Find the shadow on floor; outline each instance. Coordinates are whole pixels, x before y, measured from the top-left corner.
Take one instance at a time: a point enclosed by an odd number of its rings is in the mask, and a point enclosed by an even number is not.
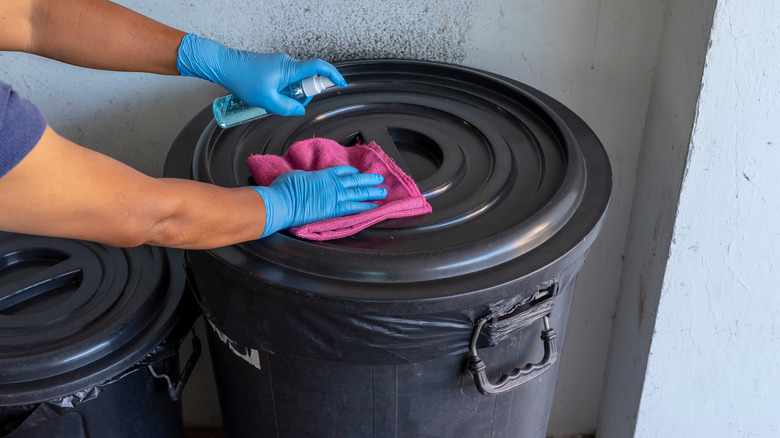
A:
[[[224,438],[224,434],[221,428],[185,428],[184,433],[184,438]]]

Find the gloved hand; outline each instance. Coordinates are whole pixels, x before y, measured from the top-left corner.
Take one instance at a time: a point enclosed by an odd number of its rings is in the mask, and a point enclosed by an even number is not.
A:
[[[333,83],[346,88],[346,82],[334,66],[320,59],[299,61],[285,54],[265,54],[231,49],[218,42],[187,33],[178,49],[177,68],[182,76],[202,78],[219,84],[250,105],[260,107],[278,115],[303,115],[305,111],[303,105],[295,100],[278,93],[291,83],[310,76],[319,75],[328,77]]]
[[[378,174],[361,174],[353,167],[342,165],[316,171],[293,170],[282,174],[267,187],[252,186],[261,196],[265,204],[266,214],[266,223],[264,232],[261,238],[278,231],[336,217],[364,212],[376,208],[376,204],[361,201],[385,199],[388,190],[375,186],[383,183],[383,177]]]

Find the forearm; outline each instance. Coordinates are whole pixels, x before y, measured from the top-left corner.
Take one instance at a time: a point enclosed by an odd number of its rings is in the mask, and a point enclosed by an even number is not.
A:
[[[178,74],[176,64],[178,48],[185,33],[153,20],[117,4],[103,0],[11,0],[0,3],[0,11],[5,29],[0,30],[0,49],[26,52],[89,68],[126,71],[138,71],[162,74]]]
[[[151,178],[109,157],[81,147],[59,136],[48,127],[41,140],[25,159],[0,180],[0,229],[24,233],[90,240],[116,246],[132,246],[146,244],[195,249],[211,248],[256,239],[262,235],[265,223],[265,211],[261,197],[251,188],[226,188],[185,180]]]
[[[205,249],[219,247],[257,239],[263,234],[265,222],[265,211],[262,199],[252,188],[226,188],[188,180],[163,178],[154,180],[161,193],[165,193],[164,208],[158,210],[157,218],[152,225],[151,232],[144,243],[162,246],[192,249]],[[140,199],[139,203],[149,202]]]

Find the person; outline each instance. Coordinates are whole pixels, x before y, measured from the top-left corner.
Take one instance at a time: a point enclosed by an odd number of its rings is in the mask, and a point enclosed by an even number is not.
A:
[[[379,186],[383,177],[375,174],[362,174],[347,165],[312,172],[294,171],[282,175],[267,187],[226,188],[194,181],[165,178],[153,178],[107,156],[77,145],[56,133],[33,104],[21,98],[9,85],[0,81],[0,230],[30,234],[88,240],[115,246],[129,247],[145,244],[191,249],[213,248],[260,238],[279,230],[334,217],[362,212],[377,206],[369,201],[383,199],[388,192]],[[25,52],[84,67],[107,70],[132,71],[195,77],[215,82],[248,103],[284,116],[304,114],[304,105],[278,92],[293,81],[317,74],[326,76],[337,85],[346,86],[346,82],[333,65],[319,59],[299,61],[283,54],[265,54],[231,49],[217,42],[177,30],[117,4],[102,0],[17,0],[0,2],[0,50]]]

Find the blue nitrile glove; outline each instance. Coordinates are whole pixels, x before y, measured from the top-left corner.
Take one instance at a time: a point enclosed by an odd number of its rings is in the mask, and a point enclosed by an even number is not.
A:
[[[182,76],[202,78],[219,84],[250,105],[263,108],[272,113],[283,115],[301,115],[305,112],[302,104],[291,98],[278,94],[282,89],[294,82],[310,76],[319,75],[328,77],[333,83],[346,88],[346,82],[334,66],[320,59],[299,61],[285,54],[265,54],[231,49],[218,42],[200,37],[194,34],[187,34],[183,39],[178,51],[177,66],[179,72]]]
[[[376,204],[362,201],[385,199],[388,190],[376,186],[383,182],[383,177],[378,174],[360,174],[356,168],[343,165],[316,171],[295,170],[281,174],[267,187],[252,186],[261,196],[265,204],[266,214],[266,223],[264,232],[261,238],[278,231],[336,217],[364,212],[376,208]]]

